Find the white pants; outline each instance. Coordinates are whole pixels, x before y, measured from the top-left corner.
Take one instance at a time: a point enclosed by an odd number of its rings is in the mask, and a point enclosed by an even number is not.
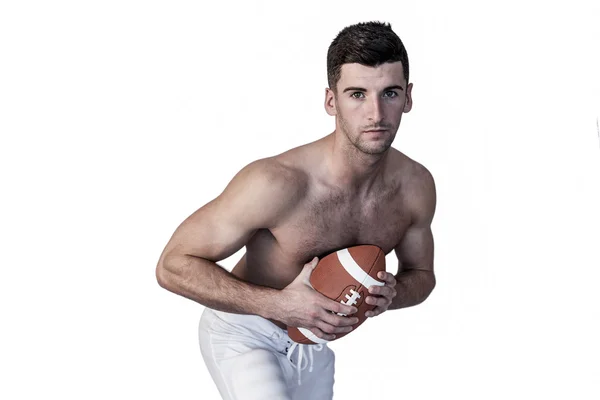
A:
[[[335,354],[327,345],[301,345],[294,342],[289,338],[287,331],[280,328],[268,320],[256,315],[234,314],[211,309],[206,307],[200,320],[199,329],[200,350],[210,373],[220,393],[224,400],[329,400],[333,398],[334,368]]]

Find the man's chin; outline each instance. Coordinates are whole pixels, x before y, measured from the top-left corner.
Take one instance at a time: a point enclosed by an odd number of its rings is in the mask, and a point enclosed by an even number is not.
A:
[[[366,154],[373,155],[380,155],[385,153],[391,146],[391,144],[386,144],[384,145],[378,144],[374,145],[361,145],[356,147],[362,152]]]

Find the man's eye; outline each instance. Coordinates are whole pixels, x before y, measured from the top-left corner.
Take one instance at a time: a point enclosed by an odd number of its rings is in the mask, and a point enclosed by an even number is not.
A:
[[[361,98],[358,96],[355,95],[361,95],[362,97],[363,93],[361,92],[356,92],[352,93],[351,97],[357,98]]]
[[[385,93],[387,94],[385,95],[388,95],[388,97],[396,97],[399,95],[395,92],[393,91],[389,91]]]

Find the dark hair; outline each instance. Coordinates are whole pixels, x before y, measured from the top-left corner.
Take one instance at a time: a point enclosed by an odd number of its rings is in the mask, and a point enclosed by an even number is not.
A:
[[[348,63],[358,63],[365,66],[376,67],[384,63],[402,61],[405,81],[409,83],[409,65],[407,52],[401,40],[391,28],[391,24],[374,21],[360,23],[346,27],[340,31],[329,47],[327,55],[327,74],[329,87],[335,92],[337,83],[340,78],[342,65]]]

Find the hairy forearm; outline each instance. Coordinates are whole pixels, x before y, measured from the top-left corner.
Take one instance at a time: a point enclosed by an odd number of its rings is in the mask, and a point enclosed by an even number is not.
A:
[[[435,286],[435,277],[432,271],[411,270],[407,270],[396,275],[397,284],[395,286],[397,294],[388,309],[397,309],[409,307],[422,303],[431,293]]]
[[[190,256],[177,256],[159,265],[156,272],[158,282],[163,288],[199,303],[210,308],[231,313],[260,315],[266,318],[271,318],[271,308],[274,303],[273,297],[280,291],[273,288],[256,285],[239,279],[215,263],[201,258]]]

